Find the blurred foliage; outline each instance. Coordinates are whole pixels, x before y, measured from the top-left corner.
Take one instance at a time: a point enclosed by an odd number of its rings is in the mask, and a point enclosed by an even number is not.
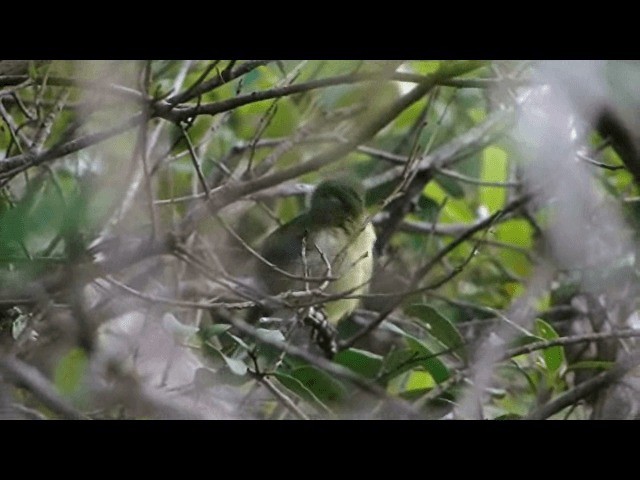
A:
[[[394,73],[436,75],[453,62],[287,61],[266,63],[229,81],[223,79],[245,62],[222,61],[55,62],[34,66],[21,84],[0,87],[0,100],[6,113],[0,127],[0,163],[29,151],[44,152],[77,138],[117,126],[139,112],[143,98],[167,98],[219,78],[218,85],[191,97],[176,109],[212,104],[252,94],[334,77],[378,74],[384,79],[349,81],[247,103],[214,115],[196,115],[179,125],[156,117],[147,121],[148,172],[156,219],[151,219],[145,176],[140,173],[141,134],[135,129],[19,171],[0,170],[0,290],[12,293],[66,269],[69,280],[63,288],[42,291],[56,304],[73,305],[71,281],[89,283],[102,273],[77,269],[95,262],[90,242],[107,235],[148,236],[153,224],[161,232],[173,231],[202,198],[202,186],[194,165],[196,161],[209,188],[213,189],[295,167],[341,142],[360,126],[411,91],[415,83],[388,79]],[[547,223],[544,206],[503,216],[462,241],[416,284],[423,287],[451,275],[442,285],[409,294],[372,335],[340,351],[330,362],[370,383],[391,398],[404,400],[426,418],[442,418],[455,406],[460,384],[456,376],[467,374],[474,357],[474,343],[501,319],[494,311],[506,311],[521,298],[546,246],[539,228]],[[380,257],[371,290],[383,297],[365,299],[357,316],[371,320],[386,307],[384,295],[403,293],[414,273],[470,227],[497,213],[525,191],[520,183],[523,158],[505,130],[490,138],[480,137],[443,169],[432,171]],[[399,113],[372,137],[337,161],[293,179],[311,186],[330,176],[354,177],[368,185],[366,204],[378,230],[399,177],[386,181],[383,174],[398,165],[392,158],[423,158],[457,142],[464,134],[486,122],[496,111],[513,108],[513,101],[498,84],[465,87],[464,80],[496,80],[496,70],[508,76],[517,63],[520,73],[512,81],[527,79],[528,66],[515,62],[486,63],[448,82],[445,77],[429,93]],[[255,383],[266,379],[310,418],[349,416],[363,389],[350,380],[273,346],[286,339],[275,327],[258,328],[256,337],[236,330],[224,319],[230,315],[243,319],[244,312],[222,308],[200,312],[169,302],[161,307],[174,315],[174,326],[166,325],[180,344],[198,354],[213,384],[231,386],[241,400]],[[484,414],[491,418],[520,418],[540,403],[573,388],[575,370],[607,371],[614,358],[581,358],[556,345],[503,360],[494,373],[497,387],[489,392]],[[254,248],[280,222],[286,222],[305,209],[306,196],[294,193],[233,205],[220,213]],[[595,282],[608,279],[606,268],[593,272],[557,272],[555,286],[540,294],[534,326],[509,343],[514,348],[571,334],[546,315],[570,303],[582,291],[583,275],[600,275]],[[60,395],[88,413],[91,402],[88,384],[93,351],[84,349],[76,338],[51,367],[51,381]],[[42,346],[45,329],[38,323],[25,328],[26,318],[3,296],[0,317],[0,355],[14,350],[27,360]],[[246,252],[226,236],[218,223],[209,217],[199,224],[193,250],[207,259],[206,248],[214,248],[228,275],[240,277],[250,272]],[[625,168],[592,169],[603,193],[621,204],[626,218],[637,236],[640,203],[633,177]],[[156,278],[158,297],[179,299],[188,281],[184,268],[164,266]],[[252,413],[260,417],[281,418],[291,415],[280,399],[272,397]],[[598,161],[616,168],[624,164],[610,145],[600,152]],[[359,331],[360,324],[351,318],[340,326],[340,341]],[[634,258],[628,265],[611,266],[611,275],[637,275]],[[120,281],[133,281],[135,269],[125,264]],[[39,333],[40,339],[13,346],[29,331]],[[204,301],[211,296],[205,290],[183,300]],[[584,404],[568,413],[574,418],[586,418]],[[604,140],[593,132],[589,146],[597,148]],[[28,143],[44,132],[41,146]],[[619,94],[636,99],[633,91],[623,90]],[[378,398],[371,411],[387,400]],[[124,199],[135,190],[131,205]]]

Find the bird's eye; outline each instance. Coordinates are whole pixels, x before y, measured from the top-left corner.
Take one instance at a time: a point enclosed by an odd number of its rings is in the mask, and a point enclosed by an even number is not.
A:
[[[343,196],[338,196],[340,197],[337,197],[340,203],[342,209],[349,214],[353,215],[358,213],[356,205],[356,203],[347,198]],[[357,202],[357,199],[351,199],[354,200]]]
[[[340,211],[345,209],[346,208],[345,204],[340,197],[331,197],[329,200],[331,205],[333,209]]]

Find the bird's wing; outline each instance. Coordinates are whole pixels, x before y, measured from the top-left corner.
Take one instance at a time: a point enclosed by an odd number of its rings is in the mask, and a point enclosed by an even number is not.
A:
[[[265,239],[260,254],[268,261],[283,270],[295,275],[300,275],[300,264],[302,241],[307,231],[307,220],[303,214],[290,222],[278,228]],[[272,293],[279,293],[293,288],[294,284],[292,280],[261,261],[258,272],[268,291]]]

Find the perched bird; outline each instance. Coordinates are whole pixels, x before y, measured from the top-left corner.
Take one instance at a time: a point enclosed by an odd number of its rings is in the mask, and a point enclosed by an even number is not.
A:
[[[288,273],[300,277],[311,277],[315,277],[314,281],[291,278],[264,262],[259,263],[258,276],[266,291],[273,295],[288,291],[305,290],[305,283],[311,289],[321,288],[324,282],[324,292],[331,295],[349,291],[349,296],[366,293],[373,270],[373,248],[376,237],[373,227],[366,217],[363,196],[358,185],[343,180],[326,180],[319,185],[311,196],[310,209],[281,226],[268,236],[264,242],[260,254],[269,262]],[[334,326],[353,312],[359,304],[358,298],[346,298],[325,302],[324,307],[327,321]]]

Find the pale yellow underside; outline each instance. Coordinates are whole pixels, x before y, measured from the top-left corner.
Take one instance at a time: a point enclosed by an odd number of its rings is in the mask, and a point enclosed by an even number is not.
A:
[[[376,237],[372,224],[368,223],[365,227],[357,229],[351,237],[343,229],[337,228],[325,229],[308,239],[307,254],[307,262],[311,276],[321,276],[326,275],[326,264],[313,246],[314,242],[324,254],[331,264],[332,276],[340,278],[330,282],[325,292],[329,294],[340,294],[356,286],[360,286],[349,295],[355,295],[367,293],[373,270],[373,248]],[[324,304],[329,323],[335,324],[355,310],[361,300],[357,298],[332,301]],[[343,248],[346,243],[348,248]]]

